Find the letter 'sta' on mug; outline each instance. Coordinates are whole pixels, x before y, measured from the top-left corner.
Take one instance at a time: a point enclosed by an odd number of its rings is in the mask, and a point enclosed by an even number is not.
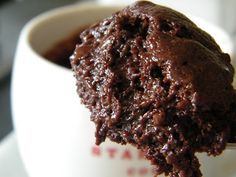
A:
[[[86,3],[63,7],[45,13],[31,20],[24,28],[20,36],[14,62],[12,85],[12,105],[14,126],[20,152],[27,171],[30,177],[153,177],[153,168],[148,161],[144,159],[142,153],[130,146],[124,146],[118,145],[107,140],[99,147],[94,145],[95,140],[94,136],[95,128],[89,117],[89,111],[82,105],[76,92],[75,79],[71,70],[60,66],[51,62],[43,57],[42,54],[59,41],[65,38],[78,29],[86,25],[91,24],[110,15],[121,7],[99,5],[94,3],[90,4]],[[200,155],[203,173],[205,177],[218,177],[227,176],[226,172],[233,172],[236,154],[227,149],[221,156],[216,158],[208,157],[204,154]],[[232,45],[226,34],[218,28],[198,18],[191,18],[201,27],[213,35],[225,51],[232,53]]]

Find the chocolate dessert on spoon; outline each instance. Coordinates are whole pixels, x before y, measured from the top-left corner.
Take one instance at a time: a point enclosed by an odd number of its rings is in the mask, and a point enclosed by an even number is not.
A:
[[[155,165],[157,175],[163,173],[172,177],[198,177],[202,176],[199,162],[195,155],[196,152],[205,152],[210,155],[219,155],[226,148],[226,144],[230,142],[227,147],[231,149],[236,147],[232,143],[236,142],[236,93],[232,85],[234,70],[231,64],[229,55],[223,52],[211,36],[199,28],[185,16],[171,9],[144,1],[139,1],[118,12],[85,30],[80,36],[80,42],[76,47],[75,51],[71,58],[71,64],[77,80],[77,90],[82,102],[91,112],[91,119],[96,125],[96,144],[101,144],[107,137],[112,141],[122,144],[131,144],[145,153],[145,157]]]

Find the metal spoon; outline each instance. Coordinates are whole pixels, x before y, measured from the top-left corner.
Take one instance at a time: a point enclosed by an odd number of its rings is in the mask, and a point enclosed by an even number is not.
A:
[[[231,150],[236,150],[236,143],[227,143],[226,148],[226,149]]]

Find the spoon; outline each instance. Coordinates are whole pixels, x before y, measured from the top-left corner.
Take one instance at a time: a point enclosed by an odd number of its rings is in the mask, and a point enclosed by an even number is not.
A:
[[[226,149],[231,150],[236,150],[236,143],[227,143],[226,148]]]

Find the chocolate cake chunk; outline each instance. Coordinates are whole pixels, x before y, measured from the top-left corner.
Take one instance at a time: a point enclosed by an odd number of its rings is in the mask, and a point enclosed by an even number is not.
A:
[[[100,144],[107,138],[113,141],[124,145],[128,143],[144,151],[146,157],[156,168],[156,175],[163,173],[172,177],[198,177],[202,176],[199,162],[195,155],[196,152],[206,152],[210,155],[219,155],[224,149],[228,141],[235,139],[234,127],[236,119],[236,93],[232,86],[234,71],[228,54],[223,53],[212,37],[198,27],[185,16],[171,9],[148,2],[139,1],[118,12],[85,30],[80,36],[81,43],[77,45],[71,60],[72,67],[77,81],[78,93],[82,101],[91,112],[91,119],[96,125],[96,144]]]

